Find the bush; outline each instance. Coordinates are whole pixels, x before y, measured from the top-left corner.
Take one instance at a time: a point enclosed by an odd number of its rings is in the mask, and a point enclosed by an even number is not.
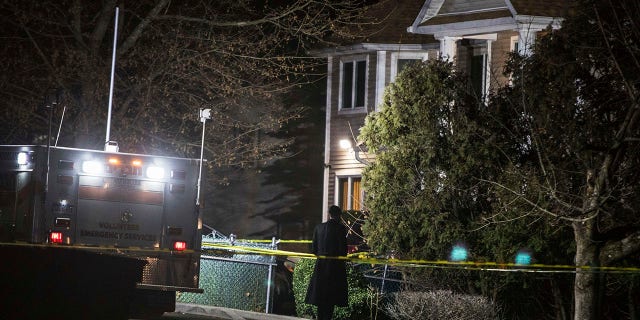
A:
[[[438,290],[425,292],[407,291],[399,292],[395,294],[395,301],[387,305],[386,312],[394,319],[419,319],[442,320],[492,320],[499,319],[497,308],[493,302],[482,296],[459,294],[446,290]]]
[[[348,307],[337,307],[334,313],[334,319],[373,319],[377,318],[376,302],[378,297],[377,291],[368,286],[361,272],[351,264],[347,264],[347,274],[349,290]],[[304,302],[306,295],[307,289],[315,264],[315,259],[301,259],[295,266],[293,277],[293,287],[296,306],[296,312],[299,317],[312,318],[317,317],[317,308]]]

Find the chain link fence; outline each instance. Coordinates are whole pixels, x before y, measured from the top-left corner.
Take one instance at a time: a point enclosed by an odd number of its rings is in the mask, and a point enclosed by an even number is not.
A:
[[[178,292],[176,298],[177,302],[224,307],[242,310],[271,313],[273,308],[273,282],[276,263],[276,258],[272,256],[236,252],[230,249],[226,250],[218,248],[208,250],[206,244],[225,244],[266,249],[277,249],[275,242],[269,243],[259,243],[240,241],[236,241],[234,235],[226,236],[209,227],[211,233],[204,235],[202,240],[203,244],[200,268],[200,288],[204,289],[204,293]]]

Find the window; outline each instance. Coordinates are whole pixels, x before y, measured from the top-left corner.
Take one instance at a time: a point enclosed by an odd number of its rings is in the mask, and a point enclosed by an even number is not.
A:
[[[398,73],[402,72],[406,67],[414,63],[421,61],[420,59],[398,59],[397,64],[397,69]]]
[[[512,36],[510,39],[510,51],[519,53],[519,37],[517,36]]]
[[[391,81],[394,81],[398,74],[408,66],[414,63],[422,61],[426,61],[428,58],[428,52],[397,52],[392,54],[391,71]]]
[[[486,85],[486,58],[487,58],[486,54],[480,54],[478,55],[473,55],[471,59],[470,70],[470,78],[473,91],[476,96],[481,97],[485,97]]]
[[[361,186],[361,177],[341,177],[337,179],[338,181],[338,195],[337,199],[338,201],[338,205],[344,210],[361,210],[362,208],[363,192]]]
[[[341,99],[340,108],[345,109],[364,108],[365,104],[366,88],[366,70],[367,64],[366,60],[357,60],[355,61],[350,61],[342,62],[341,75]]]

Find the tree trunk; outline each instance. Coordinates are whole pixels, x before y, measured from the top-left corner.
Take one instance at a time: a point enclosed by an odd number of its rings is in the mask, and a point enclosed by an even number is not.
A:
[[[594,320],[598,318],[596,312],[597,297],[596,292],[597,285],[596,280],[597,275],[591,270],[577,269],[574,286],[574,320]],[[596,267],[599,265],[597,247],[593,242],[594,222],[592,219],[585,222],[574,222],[573,227],[576,246],[576,251],[575,260],[576,266],[585,266]]]
[[[553,277],[550,281],[550,285],[552,289],[553,299],[554,297],[555,320],[567,320],[567,315],[561,289],[560,286]]]
[[[629,319],[634,320],[640,319],[637,314],[636,307],[637,309],[636,303],[634,297],[634,285],[636,281],[636,277],[632,277],[630,283],[628,290],[628,297],[629,315]]]

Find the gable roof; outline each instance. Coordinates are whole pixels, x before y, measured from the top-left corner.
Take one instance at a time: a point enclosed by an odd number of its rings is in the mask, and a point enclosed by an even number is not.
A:
[[[511,9],[515,15],[541,16],[554,17],[564,17],[571,11],[574,1],[562,0],[551,1],[549,0],[534,1],[526,0],[507,0],[506,3],[511,5]]]
[[[425,41],[429,37],[419,34],[412,34],[408,33],[406,28],[412,24],[417,14],[419,14],[423,4],[423,0],[383,0],[367,8],[365,19],[371,23],[369,32],[364,38],[358,39],[362,42],[393,43],[420,43]]]
[[[426,0],[417,17],[408,29],[409,33],[431,34],[437,37],[444,34],[449,35],[466,35],[507,30],[516,30],[520,25],[525,24],[541,29],[550,24],[559,24],[559,19],[567,14],[573,1],[569,0]]]
[[[330,48],[326,47],[309,51],[314,56],[324,56],[345,53],[357,53],[384,50],[421,50],[437,48],[438,43],[430,34],[408,33],[407,29],[413,22],[423,5],[423,0],[382,0],[369,6],[359,22],[354,24],[354,30],[349,30],[345,33],[356,35],[350,38],[335,37],[329,40],[337,45]]]

